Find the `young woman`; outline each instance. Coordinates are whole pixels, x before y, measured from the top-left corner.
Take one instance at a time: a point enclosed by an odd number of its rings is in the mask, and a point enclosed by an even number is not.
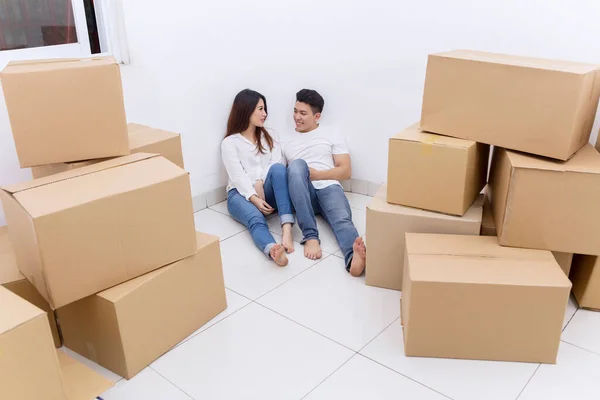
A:
[[[294,221],[291,201],[289,195],[287,179],[287,168],[282,163],[282,153],[277,138],[273,138],[265,128],[264,123],[267,117],[267,109],[266,98],[258,92],[247,89],[237,94],[234,100],[228,122],[226,135],[221,145],[222,158],[229,177],[228,189],[228,209],[233,218],[247,227],[257,247],[280,266],[285,266],[288,262],[286,254],[294,251],[292,235],[292,225]],[[282,243],[278,245],[269,230],[265,217],[278,210],[282,229]]]

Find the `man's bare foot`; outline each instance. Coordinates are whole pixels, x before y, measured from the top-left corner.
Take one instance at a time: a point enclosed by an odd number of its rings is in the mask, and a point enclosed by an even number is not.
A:
[[[353,257],[351,263],[350,270],[350,274],[355,277],[361,276],[365,269],[366,265],[366,247],[362,238],[358,237],[355,241],[353,245]]]
[[[288,263],[288,259],[286,255],[285,250],[283,246],[279,244],[275,244],[271,249],[270,251],[270,255],[273,260],[278,266],[283,267],[287,265]]]
[[[305,257],[311,260],[316,260],[321,258],[322,257],[322,253],[320,245],[318,240],[314,239],[310,239],[305,242],[304,247],[304,253]]]
[[[294,246],[292,230],[292,224],[288,223],[287,223],[282,226],[282,245],[287,253],[290,254],[294,252],[295,251]]]

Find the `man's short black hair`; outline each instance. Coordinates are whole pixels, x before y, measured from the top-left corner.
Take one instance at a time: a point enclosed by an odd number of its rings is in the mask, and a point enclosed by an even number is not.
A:
[[[296,93],[296,101],[308,104],[311,108],[314,114],[321,113],[324,107],[324,99],[317,91],[309,89],[303,89]]]

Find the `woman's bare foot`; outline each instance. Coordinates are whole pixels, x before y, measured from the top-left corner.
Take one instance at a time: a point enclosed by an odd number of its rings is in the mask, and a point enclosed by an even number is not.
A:
[[[310,239],[305,242],[304,247],[304,253],[305,257],[311,260],[316,260],[321,258],[322,257],[322,253],[320,245],[318,240],[314,239]]]
[[[287,223],[282,226],[282,245],[287,253],[290,254],[294,252],[295,251],[294,246],[292,230],[292,224],[288,223]]]
[[[285,250],[283,246],[279,244],[275,244],[271,249],[270,251],[270,255],[273,260],[278,266],[283,267],[287,265],[288,263],[288,259],[286,255]]]
[[[350,270],[350,274],[355,277],[361,276],[365,269],[366,265],[366,247],[362,238],[358,237],[355,241],[353,245],[353,258],[351,262]]]

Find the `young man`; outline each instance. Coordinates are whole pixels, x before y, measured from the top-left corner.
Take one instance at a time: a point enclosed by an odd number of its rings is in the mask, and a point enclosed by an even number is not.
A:
[[[313,260],[321,258],[322,254],[315,216],[320,213],[330,225],[345,257],[346,269],[354,276],[360,276],[366,267],[366,248],[353,223],[350,206],[339,181],[351,178],[351,159],[344,139],[338,132],[320,126],[319,121],[324,105],[324,101],[320,94],[313,90],[303,89],[297,93],[294,110],[295,132],[283,147],[283,152],[288,164],[288,180],[290,196],[295,209],[299,227],[303,234],[304,253],[306,257]]]

